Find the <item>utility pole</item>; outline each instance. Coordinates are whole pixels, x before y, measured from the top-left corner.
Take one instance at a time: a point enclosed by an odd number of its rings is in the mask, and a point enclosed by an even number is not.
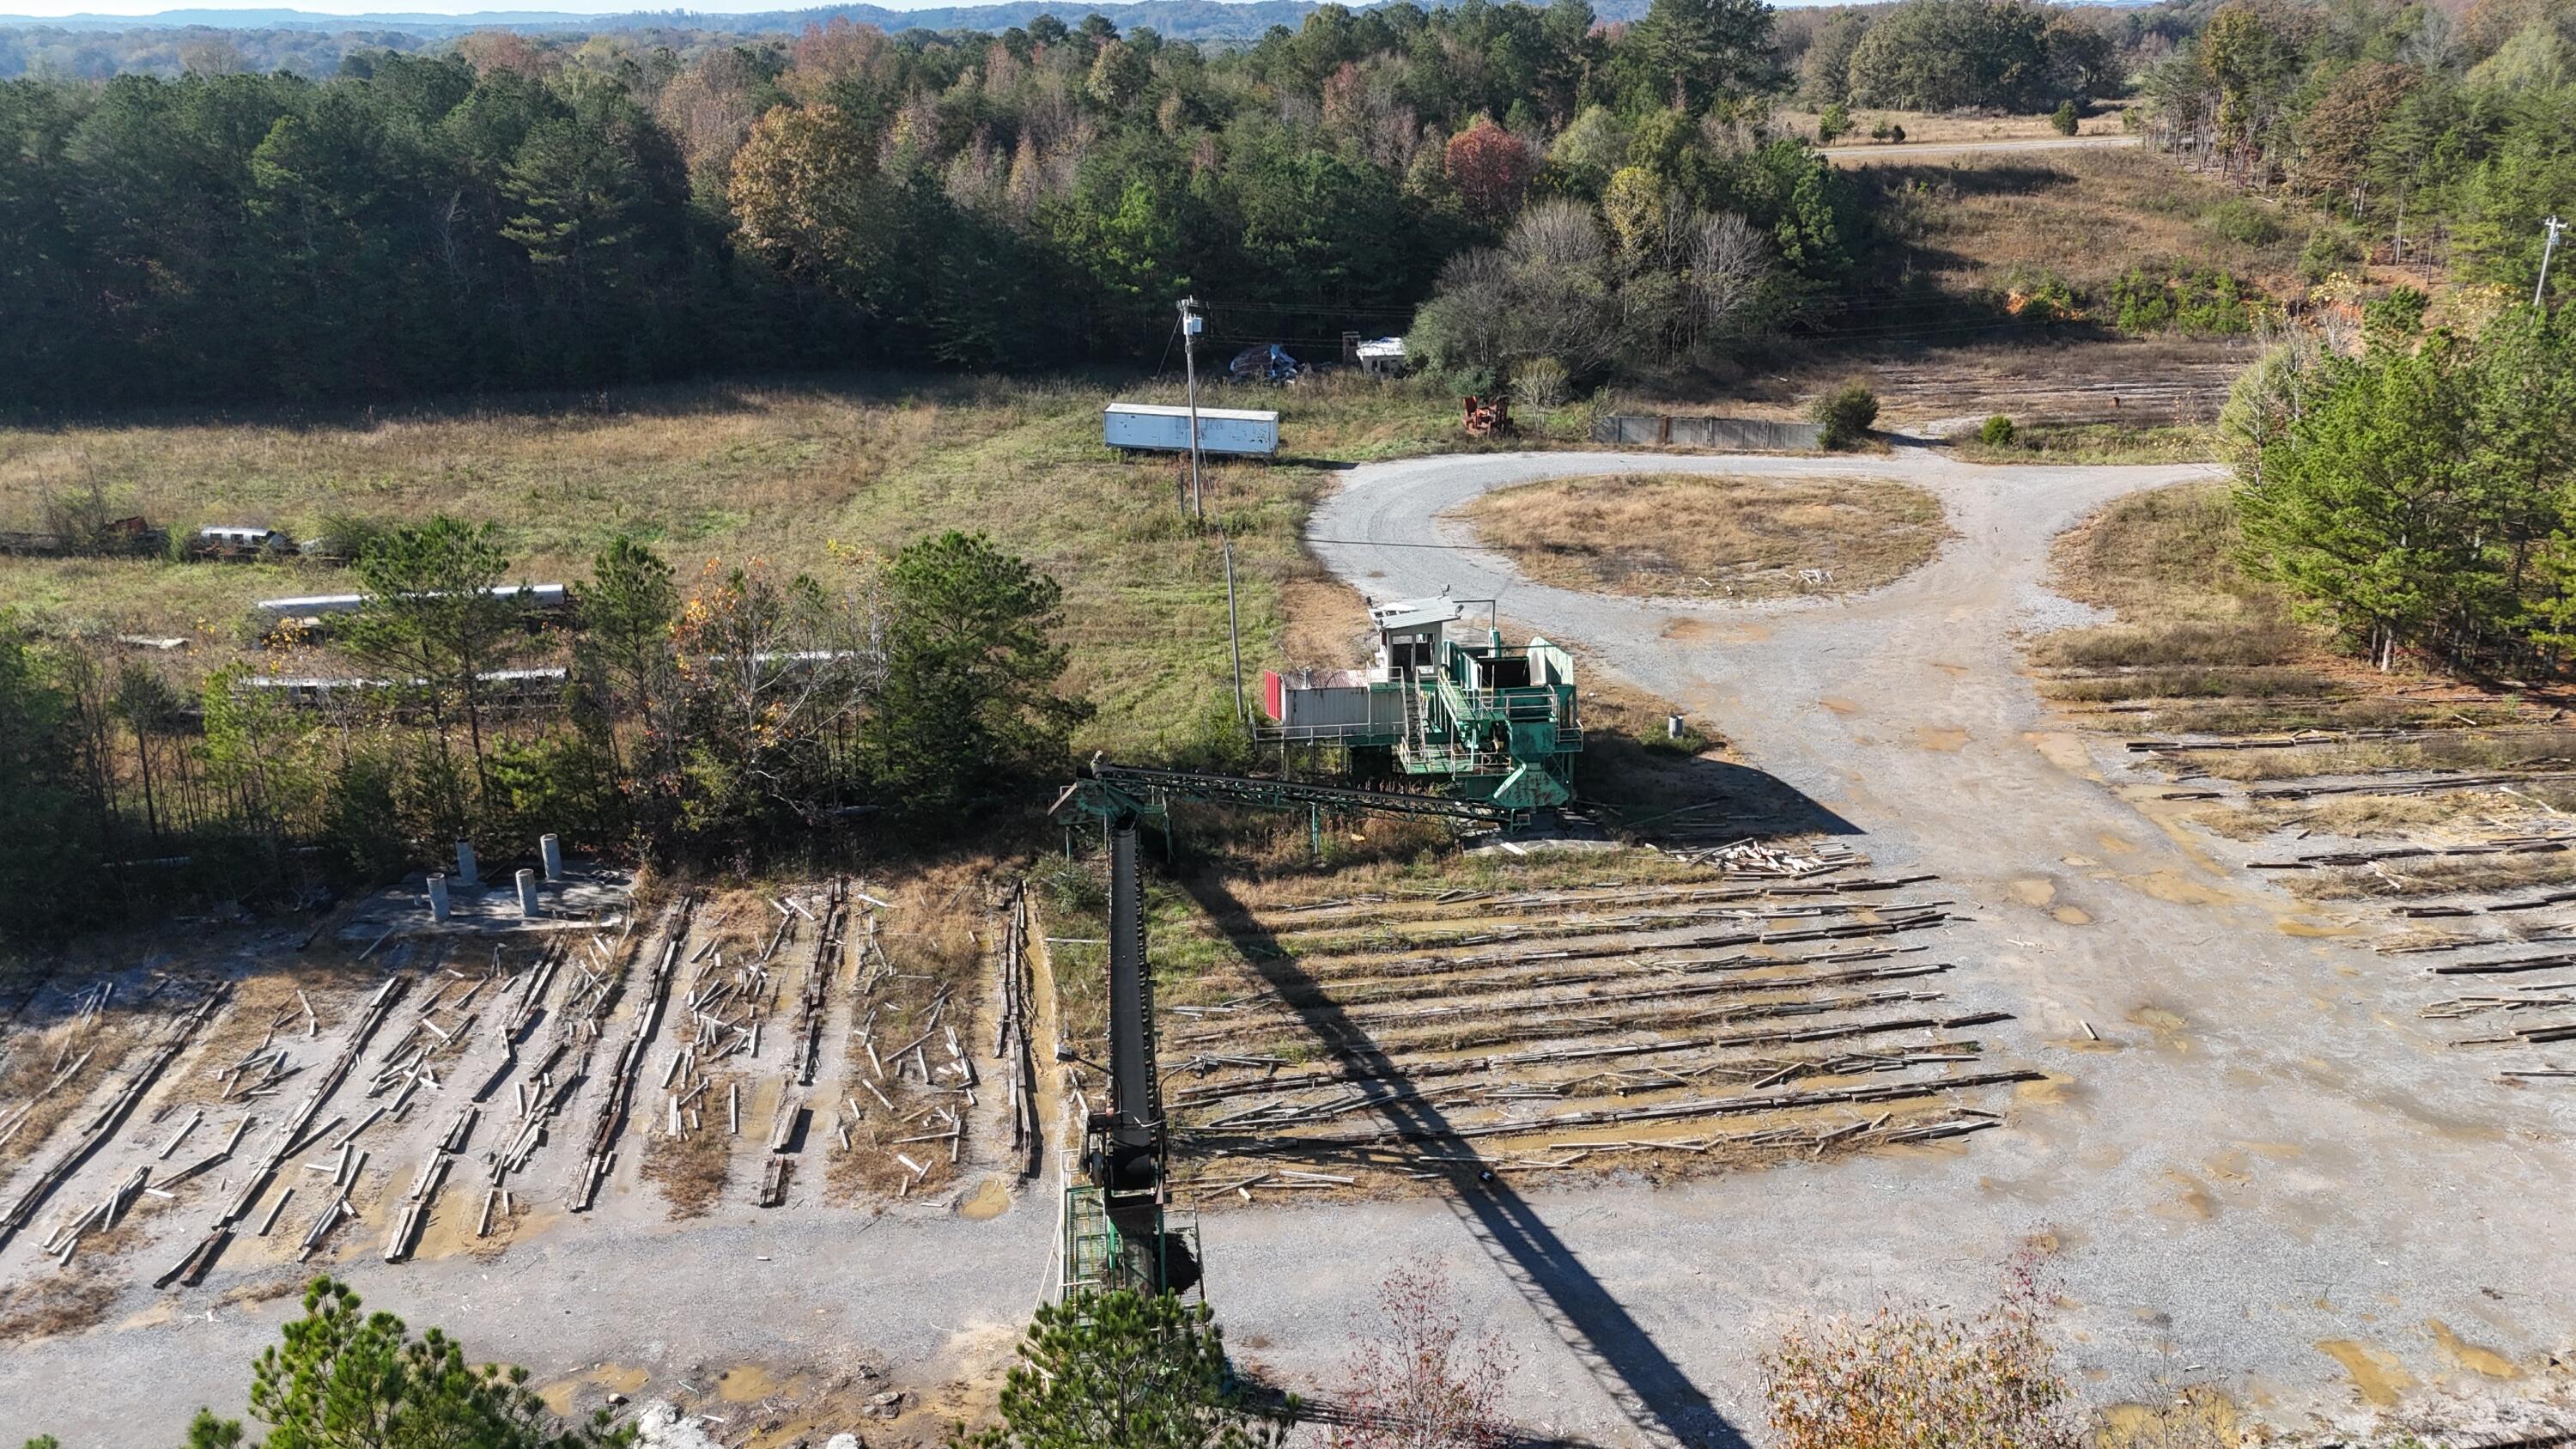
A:
[[[2544,254],[2534,295],[2533,304],[2536,309],[2543,307],[2547,277],[2555,246],[2564,227],[2562,221],[2553,213],[2542,222],[2546,231]]]
[[[1201,488],[1200,429],[1195,379],[1194,352],[1195,339],[1203,331],[1204,319],[1196,311],[1197,304],[1194,297],[1184,297],[1178,304],[1185,354],[1185,372],[1188,402],[1189,496],[1190,510],[1200,522],[1204,522],[1204,503]]]

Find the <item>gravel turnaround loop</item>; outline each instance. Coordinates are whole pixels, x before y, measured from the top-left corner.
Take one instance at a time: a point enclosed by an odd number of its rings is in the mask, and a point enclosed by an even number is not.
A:
[[[1525,454],[1415,460],[1354,468],[1310,524],[1317,554],[1340,576],[1377,600],[1440,593],[1481,599],[1679,705],[1777,780],[1791,808],[1896,871],[1936,871],[1973,918],[1949,943],[1962,1008],[2013,1011],[1995,1045],[2053,1075],[2020,1091],[2006,1127],[1951,1144],[1687,1182],[1512,1197],[1507,1215],[1542,1227],[1547,1254],[1483,1230],[1495,1214],[1428,1204],[1327,1210],[1225,1214],[1208,1219],[1212,1290],[1239,1341],[1276,1340],[1281,1362],[1329,1373],[1337,1328],[1372,1276],[1413,1257],[1449,1263],[1474,1321],[1497,1323],[1523,1352],[1514,1401],[1527,1422],[1612,1443],[1761,1441],[1758,1354],[1795,1312],[1870,1308],[1890,1294],[1964,1306],[1990,1300],[2000,1262],[2038,1233],[2061,1299],[2055,1327],[2081,1395],[2105,1403],[2208,1382],[2289,1426],[2367,1414],[2346,1360],[2362,1360],[2375,1389],[2411,1378],[2423,1391],[2506,1398],[2530,1391],[2576,1325],[2568,1097],[2509,1088],[2398,1001],[2419,964],[2324,937],[2298,904],[2120,797],[2126,763],[2049,727],[2019,662],[2017,632],[2090,621],[2042,585],[2054,536],[2122,494],[2221,475],[2215,467],[1976,466],[1904,447],[1890,457],[1812,458]],[[1866,596],[1739,606],[1583,595],[1530,584],[1445,512],[1482,491],[1541,479],[1628,470],[1894,477],[1937,494],[1957,535],[1928,566]],[[1587,1319],[1628,1335],[1586,1358],[1578,1329]],[[2504,1381],[2480,1346],[2511,1360],[2526,1376]]]

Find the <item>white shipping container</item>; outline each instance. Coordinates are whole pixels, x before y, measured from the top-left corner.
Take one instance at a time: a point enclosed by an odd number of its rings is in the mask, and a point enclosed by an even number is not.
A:
[[[1104,408],[1104,441],[1110,446],[1128,449],[1187,452],[1189,444],[1189,411],[1186,407],[1115,403]],[[1200,451],[1204,454],[1274,457],[1278,449],[1278,414],[1273,411],[1203,408],[1198,409]]]

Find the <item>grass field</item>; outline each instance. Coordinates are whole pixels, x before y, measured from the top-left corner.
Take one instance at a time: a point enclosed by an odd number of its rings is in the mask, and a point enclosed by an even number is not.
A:
[[[2045,114],[2013,115],[1964,112],[1940,113],[1853,107],[1851,131],[1826,144],[1839,148],[1885,145],[1901,154],[1902,146],[1872,140],[1871,131],[1881,124],[1901,125],[1907,138],[1903,145],[1946,144],[2002,140],[2045,140],[2059,137],[2051,117]],[[2110,103],[2079,119],[2079,136],[2123,135],[2125,103]],[[1820,114],[1813,110],[1785,109],[1774,114],[1779,125],[1812,138]]]
[[[2138,147],[2013,154],[2006,151],[1909,161],[1900,149],[1853,172],[1868,193],[1867,205],[1897,245],[1886,252],[1886,266],[1908,284],[1928,283],[1952,293],[2000,293],[2025,275],[2051,271],[2082,292],[2105,288],[2133,265],[2158,259],[2220,269],[2261,282],[2278,296],[2300,287],[2295,267],[2309,227],[2304,219]]]
[[[37,526],[49,498],[96,489],[111,512],[141,514],[178,532],[214,522],[260,524],[304,536],[334,514],[400,523],[444,512],[501,526],[528,581],[579,581],[596,549],[620,531],[655,542],[688,580],[710,561],[820,574],[947,527],[984,532],[1045,568],[1064,586],[1074,685],[1102,707],[1081,746],[1123,750],[1179,743],[1231,706],[1220,542],[1181,521],[1178,459],[1127,460],[1099,442],[1099,408],[1113,398],[1177,402],[1177,390],[1074,381],[854,377],[820,381],[730,382],[305,418],[247,415],[0,430],[0,528]],[[1311,460],[1356,460],[1468,447],[1445,392],[1348,380],[1202,401],[1280,409],[1284,453],[1279,464],[1220,464],[1209,470],[1208,513],[1235,542],[1248,668],[1279,658],[1285,592],[1311,576],[1297,533],[1327,474]],[[347,589],[346,573],[326,566],[0,557],[0,594],[40,626],[189,637],[191,666],[208,669],[239,653],[248,603],[262,596]],[[1577,408],[1553,416],[1555,430],[1579,439],[1589,415]]]
[[[2504,723],[2527,714],[2527,701],[2408,666],[2383,673],[2338,650],[2326,630],[2297,616],[2284,589],[2249,574],[2241,561],[2235,512],[2227,485],[2212,482],[2162,489],[2121,499],[2061,537],[2056,548],[2053,588],[2116,616],[2110,623],[2043,634],[2030,645],[2043,694],[2105,729],[2230,733]]]
[[[1957,455],[1972,462],[2005,465],[2020,463],[2097,464],[2156,464],[2213,461],[2220,457],[2221,439],[2215,426],[2189,425],[2139,427],[2083,423],[2040,423],[2019,427],[2010,443],[1989,446],[1972,434],[1952,442]]]
[[[1566,588],[1665,597],[1767,598],[1797,593],[1847,594],[1877,587],[1928,561],[1947,532],[1938,502],[1920,489],[1884,480],[1831,477],[1785,480],[1660,473],[1557,480],[1489,492],[1460,510],[1484,539],[1540,581]]]

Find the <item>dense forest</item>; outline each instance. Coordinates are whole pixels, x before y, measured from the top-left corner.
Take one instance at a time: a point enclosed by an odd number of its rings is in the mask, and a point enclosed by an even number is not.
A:
[[[1183,291],[1295,342],[1401,329],[1448,264],[1489,249],[1530,277],[1565,270],[1655,316],[1635,362],[1668,367],[1755,325],[1785,322],[1847,282],[1867,231],[1847,181],[1770,117],[1812,56],[1808,21],[1781,30],[1760,0],[1661,0],[1634,25],[1601,25],[1586,3],[1470,4],[1323,9],[1244,48],[1217,49],[1050,17],[993,36],[822,25],[796,39],[678,52],[596,38],[563,46],[485,31],[436,54],[355,53],[327,81],[240,72],[0,84],[0,398],[34,409],[174,401],[356,397],[642,379],[728,368],[873,363],[1026,368],[1160,354]],[[2082,103],[2117,83],[2108,28],[2008,0],[1917,0],[1872,25],[1970,10],[2018,27],[2031,61],[1963,83],[1996,105]],[[1963,98],[1908,41],[1901,75],[1856,45],[1848,76],[1885,105]],[[1939,40],[1968,69],[1993,36],[1969,25]],[[1490,360],[1499,345],[1469,338],[1451,351]],[[1466,260],[1462,285],[1496,269]]]

